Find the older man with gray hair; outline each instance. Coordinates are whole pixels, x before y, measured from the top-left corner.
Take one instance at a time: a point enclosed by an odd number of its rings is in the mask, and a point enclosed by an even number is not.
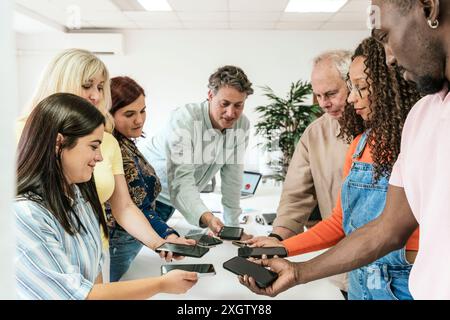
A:
[[[200,198],[200,193],[220,170],[221,182],[222,203],[224,210],[224,221],[226,225],[239,226],[240,204],[240,192],[242,184],[244,152],[247,146],[250,126],[249,120],[243,115],[244,105],[247,97],[253,93],[252,84],[240,67],[227,65],[220,68],[213,73],[209,79],[207,100],[201,103],[191,103],[174,110],[167,125],[153,137],[139,144],[139,148],[148,161],[152,164],[161,181],[162,189],[156,203],[156,210],[166,222],[177,208],[190,224],[202,227],[207,227],[217,234],[224,224],[219,218],[214,216],[211,211]]]
[[[348,92],[346,81],[352,55],[351,51],[335,50],[322,53],[314,59],[311,77],[312,88],[320,106],[325,113],[307,127],[299,141],[290,163],[284,184],[276,218],[273,223],[273,229],[269,237],[258,237],[249,241],[258,246],[266,246],[291,237],[303,231],[313,213],[320,218],[325,219],[330,216],[335,205],[342,181],[342,171],[348,144],[338,137],[341,129],[338,120],[341,116],[347,103]],[[343,292],[344,296],[347,289],[345,277],[341,275],[331,279]]]

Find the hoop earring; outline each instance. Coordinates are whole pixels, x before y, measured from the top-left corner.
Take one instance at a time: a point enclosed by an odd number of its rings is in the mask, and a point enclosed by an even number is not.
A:
[[[430,20],[432,19],[428,19],[427,21],[430,28],[435,29],[437,29],[439,25],[439,21],[437,19],[433,21]]]

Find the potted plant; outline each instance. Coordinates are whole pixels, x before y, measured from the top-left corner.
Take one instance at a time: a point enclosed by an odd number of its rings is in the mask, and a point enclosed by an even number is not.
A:
[[[267,86],[261,87],[265,95],[269,100],[269,104],[256,107],[256,111],[260,116],[260,120],[256,125],[256,134],[260,134],[267,140],[262,146],[269,152],[279,151],[280,157],[274,161],[270,162],[269,166],[275,173],[272,177],[277,180],[284,180],[291,159],[298,141],[308,125],[322,114],[322,111],[317,104],[305,104],[305,100],[312,94],[312,87],[310,82],[300,80],[292,84],[286,99],[276,96],[271,88]]]

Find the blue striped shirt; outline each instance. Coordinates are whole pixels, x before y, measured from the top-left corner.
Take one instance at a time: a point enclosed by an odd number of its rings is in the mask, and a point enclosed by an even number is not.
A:
[[[15,266],[16,272],[16,286],[19,299],[45,300],[52,299],[85,299],[91,290],[97,277],[101,271],[101,266],[103,257],[99,223],[90,205],[84,200],[78,187],[74,186],[75,197],[73,206],[75,211],[86,230],[82,230],[72,237],[67,233],[51,212],[37,202],[22,198],[18,198],[13,204],[13,209],[15,213],[17,234]]]

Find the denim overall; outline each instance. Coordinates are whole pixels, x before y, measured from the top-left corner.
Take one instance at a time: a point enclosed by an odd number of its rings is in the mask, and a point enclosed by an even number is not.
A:
[[[366,145],[369,131],[365,131],[362,136],[353,155],[353,163],[349,174],[343,184],[341,194],[343,214],[343,226],[346,236],[375,219],[381,214],[385,206],[388,183],[388,177],[382,176],[375,182],[373,176],[373,165],[355,161],[362,155]],[[370,264],[354,270],[349,273],[349,300],[404,300],[413,299],[408,288],[408,279],[412,266],[406,259],[405,248],[392,252]]]

